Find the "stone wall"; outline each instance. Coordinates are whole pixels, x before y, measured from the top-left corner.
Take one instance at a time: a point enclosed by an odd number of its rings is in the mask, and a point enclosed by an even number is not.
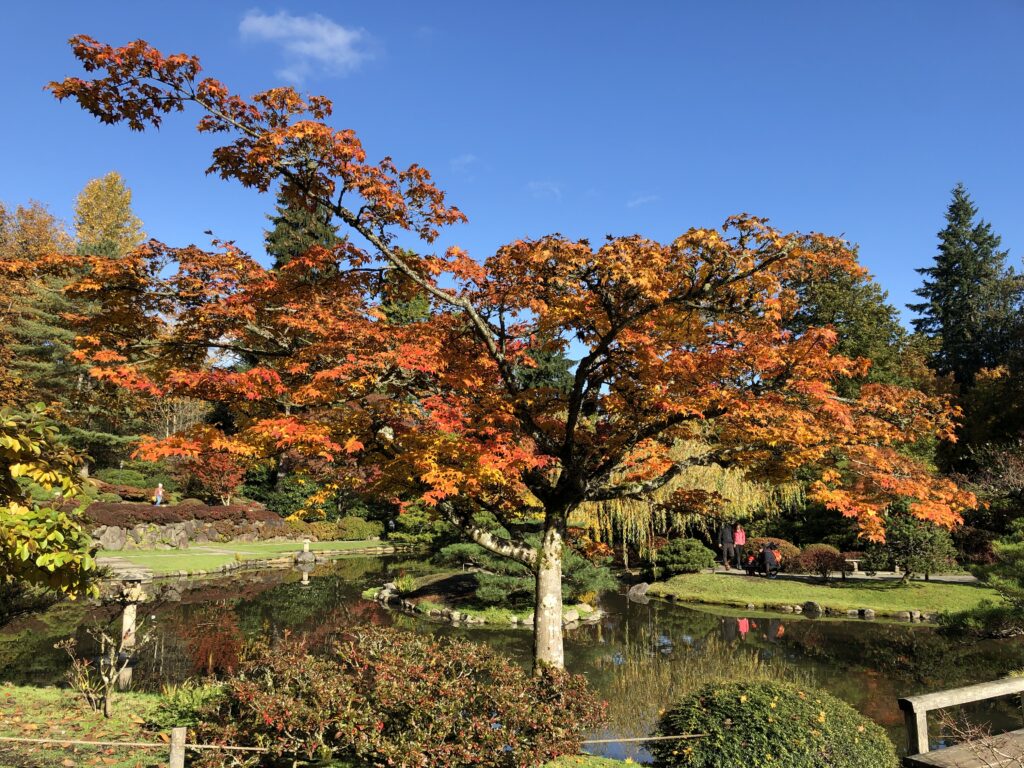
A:
[[[115,551],[139,549],[185,549],[191,544],[203,544],[233,541],[253,542],[258,541],[289,538],[289,528],[284,522],[242,521],[226,521],[206,522],[194,520],[187,520],[183,522],[162,525],[150,524],[139,524],[132,527],[102,526],[95,528],[91,534],[94,541],[98,542],[101,548],[108,551]]]

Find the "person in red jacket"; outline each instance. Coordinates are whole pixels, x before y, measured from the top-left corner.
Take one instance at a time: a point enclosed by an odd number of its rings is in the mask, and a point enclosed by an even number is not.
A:
[[[735,559],[735,564],[738,569],[744,567],[745,557],[745,547],[747,538],[745,530],[741,523],[735,523],[733,533],[733,539]]]

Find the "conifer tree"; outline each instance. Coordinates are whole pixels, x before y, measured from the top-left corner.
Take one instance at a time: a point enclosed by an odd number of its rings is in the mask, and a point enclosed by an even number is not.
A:
[[[1014,342],[1024,286],[1019,275],[1006,267],[1007,250],[1000,250],[1000,237],[994,233],[991,224],[977,218],[978,210],[962,184],[957,184],[946,214],[947,225],[939,234],[939,249],[932,266],[916,270],[925,277],[922,286],[914,292],[924,300],[908,307],[920,315],[912,322],[917,332],[938,342],[930,363],[937,374],[951,376],[962,389],[970,388],[980,370],[994,368],[1006,362]]]
[[[314,245],[320,245],[328,248],[338,244],[341,240],[333,223],[331,213],[321,206],[308,206],[300,199],[290,199],[282,193],[277,196],[276,214],[268,216],[273,227],[265,233],[265,247],[267,252],[274,260],[273,265],[275,269],[279,269],[294,258],[303,254]]]
[[[68,318],[87,316],[97,310],[93,303],[65,293],[66,286],[80,276],[28,271],[7,285],[8,293],[1,318],[7,336],[1,340],[9,374],[0,378],[16,382],[15,396],[6,402],[23,406],[37,401],[46,404],[62,438],[96,462],[108,463],[122,457],[145,426],[141,403],[137,397],[91,379],[87,366],[73,357],[77,328]],[[76,244],[60,221],[41,204],[33,202],[0,217],[0,248],[7,259],[43,260],[55,253],[79,253],[119,258],[132,250],[142,239],[141,223],[130,208],[131,193],[115,172],[89,182],[76,199],[75,222],[79,238]]]
[[[869,277],[834,270],[824,279],[804,281],[795,286],[800,306],[790,325],[794,333],[801,334],[812,328],[831,328],[838,334],[836,352],[850,357],[868,359],[871,364],[864,377],[843,382],[843,394],[852,395],[861,383],[874,382],[907,386],[922,385],[923,364],[914,365],[921,359],[909,335],[900,323],[898,312],[888,301],[888,293]]]

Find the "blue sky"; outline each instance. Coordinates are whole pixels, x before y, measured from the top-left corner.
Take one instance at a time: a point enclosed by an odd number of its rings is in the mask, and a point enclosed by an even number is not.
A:
[[[335,125],[356,129],[371,156],[424,164],[471,219],[446,237],[482,259],[503,242],[557,231],[574,238],[636,233],[667,241],[690,226],[716,226],[729,214],[745,211],[769,217],[779,227],[842,234],[861,246],[862,260],[900,306],[913,299],[914,268],[929,263],[952,186],[962,180],[1019,265],[1024,248],[1023,35],[1024,4],[1017,0],[886,2],[521,2],[515,3],[328,2],[10,3],[0,30],[4,107],[0,135],[5,151],[0,198],[10,204],[38,198],[69,219],[74,196],[87,180],[115,168],[127,178],[148,234],[176,245],[208,242],[204,229],[262,254],[262,230],[273,200],[203,175],[211,143],[193,132],[195,116],[167,120],[161,132],[141,135],[101,125],[69,103],[60,105],[41,89],[47,81],[79,72],[65,41],[78,32],[118,45],[140,36],[166,51],[198,53],[207,72],[244,94],[286,82],[335,99]]]

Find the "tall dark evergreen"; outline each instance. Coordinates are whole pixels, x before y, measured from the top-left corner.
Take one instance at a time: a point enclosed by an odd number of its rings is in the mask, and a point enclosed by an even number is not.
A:
[[[275,269],[282,267],[294,258],[303,254],[312,246],[319,245],[329,248],[339,243],[341,239],[332,223],[332,213],[322,206],[316,207],[307,206],[303,201],[290,199],[279,193],[277,200],[276,213],[268,217],[273,227],[265,233],[265,247],[267,252],[274,260],[273,265]]]
[[[1005,364],[1011,355],[1018,331],[1023,289],[1022,278],[1006,266],[1007,251],[1000,249],[1000,238],[984,220],[977,218],[978,210],[962,184],[957,184],[946,214],[947,226],[938,234],[940,245],[932,266],[916,270],[925,277],[923,285],[914,292],[924,300],[908,306],[920,316],[912,322],[917,332],[938,342],[929,364],[940,375],[950,375],[962,389],[971,387],[979,371]]]

